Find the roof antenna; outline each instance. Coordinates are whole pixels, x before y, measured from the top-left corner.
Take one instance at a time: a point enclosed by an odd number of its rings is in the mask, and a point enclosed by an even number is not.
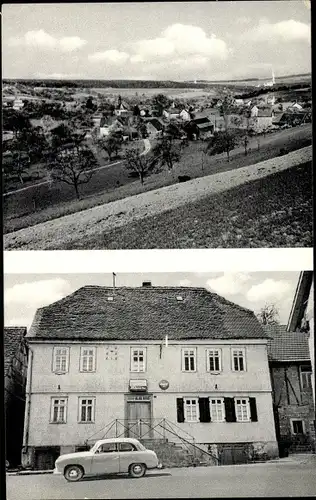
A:
[[[115,294],[116,278],[116,273],[113,272],[112,274],[113,282],[113,294]]]

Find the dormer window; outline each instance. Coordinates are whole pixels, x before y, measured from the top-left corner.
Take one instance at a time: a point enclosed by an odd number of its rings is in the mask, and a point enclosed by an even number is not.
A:
[[[108,296],[107,299],[109,301],[113,301],[114,299],[114,297],[112,296]]]
[[[178,296],[176,297],[177,301],[183,301],[183,297],[182,296]]]

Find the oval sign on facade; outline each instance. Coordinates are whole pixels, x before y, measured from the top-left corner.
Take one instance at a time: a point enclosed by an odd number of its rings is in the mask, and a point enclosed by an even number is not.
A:
[[[169,385],[169,382],[166,380],[161,380],[159,383],[159,387],[163,390],[164,390],[168,389]]]

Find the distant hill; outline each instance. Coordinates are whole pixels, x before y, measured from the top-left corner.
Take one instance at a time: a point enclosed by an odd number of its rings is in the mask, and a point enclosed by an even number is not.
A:
[[[151,80],[93,80],[95,79],[87,80],[71,80],[49,79],[19,79],[13,80],[7,79],[3,79],[3,85],[9,85],[14,83],[18,83],[24,85],[30,85],[38,87],[50,87],[59,88],[63,87],[82,88],[147,88],[205,88],[205,83],[184,82],[164,80],[163,81]]]

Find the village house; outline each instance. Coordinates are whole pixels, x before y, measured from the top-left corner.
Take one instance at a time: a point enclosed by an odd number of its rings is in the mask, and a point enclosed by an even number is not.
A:
[[[312,372],[307,333],[303,332],[288,332],[286,325],[272,325],[264,325],[265,332],[270,336],[268,347],[268,352],[273,394],[273,399],[277,437],[281,456],[291,453],[315,451],[315,415],[312,386]]]
[[[5,455],[10,467],[18,467],[21,463],[21,455],[23,440],[23,433],[25,406],[25,396],[27,373],[27,345],[25,341],[25,337],[27,330],[25,327],[5,327],[3,336],[4,344],[4,396],[5,418],[5,435],[6,451]]]
[[[184,109],[179,113],[179,117],[184,121],[189,121],[191,120],[191,116],[190,112],[185,109]]]
[[[143,120],[146,125],[148,136],[152,138],[161,135],[164,129],[164,124],[157,118],[148,118]]]
[[[153,427],[164,421],[174,430],[166,435],[169,443],[189,435],[200,448],[211,450],[215,457],[225,456],[228,462],[234,453],[244,462],[261,456],[274,457],[278,454],[273,415],[272,395],[267,352],[267,337],[254,313],[202,288],[176,287],[155,287],[145,281],[139,288],[117,287],[85,286],[59,301],[37,310],[27,337],[29,345],[29,363],[23,456],[23,466],[35,468],[53,468],[56,457],[61,453],[73,452],[104,436],[112,437],[120,430],[126,436],[141,438],[155,436]]]
[[[117,105],[115,108],[114,113],[116,116],[123,117],[132,116],[133,112],[132,112],[127,104],[128,103],[123,102],[121,98],[121,96],[119,96]]]
[[[309,352],[311,357],[312,371],[312,375],[311,379],[313,391],[314,408],[315,406],[315,354],[314,331],[314,271],[302,271],[300,274],[295,294],[293,301],[288,323],[287,327],[287,331],[302,331],[308,334],[309,340]]]

